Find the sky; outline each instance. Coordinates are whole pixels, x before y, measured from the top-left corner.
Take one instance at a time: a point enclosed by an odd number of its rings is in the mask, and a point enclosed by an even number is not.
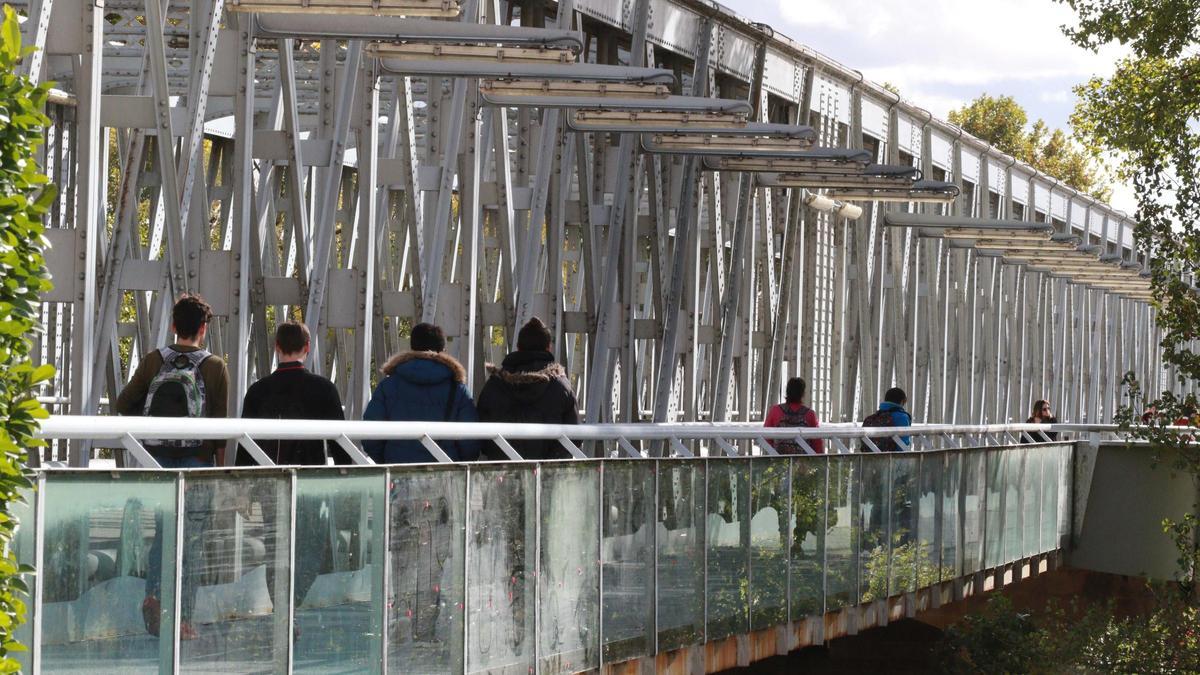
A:
[[[1107,76],[1123,52],[1119,46],[1104,47],[1097,53],[1074,46],[1062,32],[1062,25],[1075,25],[1075,12],[1065,5],[1049,0],[928,0],[918,3],[895,0],[718,0],[749,20],[767,23],[781,33],[853,69],[861,70],[870,81],[894,83],[908,100],[944,119],[949,111],[984,93],[1013,96],[1029,113],[1030,123],[1041,117],[1052,127],[1065,129],[1076,99],[1071,87],[1096,75]],[[1123,186],[1115,186],[1113,205],[1132,214],[1134,205],[1132,193]]]

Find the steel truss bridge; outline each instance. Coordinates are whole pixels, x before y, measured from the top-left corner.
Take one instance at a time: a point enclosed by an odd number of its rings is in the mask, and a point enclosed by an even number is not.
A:
[[[231,412],[249,383],[272,369],[271,329],[282,316],[300,316],[314,328],[312,367],[337,381],[352,419],[365,406],[376,365],[406,345],[405,328],[421,320],[441,323],[478,389],[486,362],[498,360],[514,341],[515,329],[534,314],[546,320],[590,422],[758,420],[790,376],[805,376],[822,420],[860,419],[893,382],[907,388],[915,419],[936,423],[1006,422],[1024,417],[1032,398],[1051,398],[1064,420],[1096,422],[1111,418],[1127,370],[1154,391],[1179,385],[1161,362],[1146,269],[1126,216],[995,150],[845,67],[769,29],[702,0],[294,0],[35,0],[14,3],[24,12],[31,75],[56,82],[44,165],[62,190],[47,231],[55,288],[47,297],[39,357],[60,367],[47,399],[65,414],[101,413],[143,353],[167,341],[171,299],[198,290],[216,309],[208,346],[232,367]]]

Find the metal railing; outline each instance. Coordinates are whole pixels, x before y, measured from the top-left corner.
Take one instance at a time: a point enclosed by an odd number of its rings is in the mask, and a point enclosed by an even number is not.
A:
[[[158,437],[348,439],[380,438],[525,440],[565,437],[575,448],[594,442],[603,459],[407,465],[166,470],[40,469],[15,542],[18,559],[40,570],[32,580],[31,620],[24,628],[26,671],[69,669],[252,672],[308,671],[557,673],[581,671],[847,610],[1061,548],[1069,530],[1071,443],[1012,444],[1017,434],[1040,431],[1093,435],[1105,430],[1019,425],[904,428],[920,452],[850,452],[870,430],[843,425],[804,430],[702,424],[554,427],[487,425],[291,422],[252,420],[171,421],[124,418],[56,418],[45,421],[43,438],[105,442]],[[798,437],[831,440],[831,454],[775,456],[766,440]],[[674,456],[652,458],[657,443]]]

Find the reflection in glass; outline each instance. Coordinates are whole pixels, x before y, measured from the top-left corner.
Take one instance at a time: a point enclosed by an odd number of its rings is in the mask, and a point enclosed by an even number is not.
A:
[[[986,495],[987,461],[986,453],[975,450],[969,450],[958,453],[961,459],[963,476],[962,485],[963,497],[962,502],[962,555],[963,563],[962,574],[967,575],[982,571],[984,562],[983,551],[984,545],[983,536],[984,500]]]
[[[918,457],[919,463],[919,501],[917,510],[916,565],[916,581],[918,587],[927,587],[940,581],[940,551],[937,546],[938,524],[938,511],[941,506],[941,480],[945,471],[946,454],[942,453],[928,453]]]
[[[393,468],[390,474],[390,514],[388,628],[389,668],[421,673],[456,673],[462,670],[465,510],[467,473],[460,469],[438,468]]]
[[[527,673],[534,667],[535,498],[535,467],[527,465],[511,468],[501,464],[497,469],[490,466],[472,469],[470,481],[467,592],[468,624],[467,672],[500,672]]]
[[[373,556],[384,547],[382,516],[386,491],[386,475],[383,471],[345,473],[323,469],[297,472],[295,524],[294,588],[293,593],[295,629],[294,672],[329,672],[339,669],[362,672],[377,671],[382,660],[383,568]]]
[[[751,460],[750,581],[751,629],[756,630],[786,623],[788,615],[788,550],[792,521],[789,505],[788,483],[790,462],[787,458],[757,458]]]
[[[1042,495],[1040,506],[1040,548],[1042,552],[1047,552],[1058,548],[1057,535],[1057,514],[1059,481],[1058,466],[1060,451],[1058,447],[1038,447],[1043,472]]]
[[[963,456],[961,452],[953,451],[942,454],[943,472],[941,483],[942,520],[941,525],[941,568],[940,581],[947,581],[960,575],[963,563],[960,543],[961,527],[960,493],[962,477]]]
[[[890,487],[891,454],[868,454],[862,456],[862,475],[858,517],[859,533],[859,573],[861,581],[859,601],[863,603],[887,598],[889,581],[888,572],[890,547],[888,542],[889,508],[893,496]]]
[[[704,641],[704,574],[705,475],[704,462],[681,460],[659,460],[658,465],[658,540],[657,545],[658,651],[668,651]],[[609,594],[612,581],[606,573],[605,594]]]
[[[599,506],[600,463],[552,463],[541,466],[541,526],[538,623],[540,672],[568,673],[598,668],[599,568],[597,561],[599,530],[596,516]],[[639,462],[645,473],[652,473],[652,465]]]
[[[235,669],[246,673],[286,669],[288,655],[290,584],[291,475],[285,472],[253,471],[234,476],[185,474],[184,512],[180,624],[192,623],[197,638],[181,643],[181,670],[208,673]]]
[[[823,588],[826,523],[826,510],[825,505],[827,470],[827,460],[820,458],[795,457],[792,463],[792,515],[791,519],[792,529],[790,562],[791,566],[791,612],[793,620],[821,614],[823,610]],[[831,517],[838,518],[836,512]]]
[[[891,458],[890,528],[891,556],[888,595],[896,595],[915,590],[919,547],[917,537],[916,507],[919,493],[918,455],[904,453]]]
[[[707,602],[707,635],[709,641],[748,631],[748,553],[750,535],[749,518],[749,474],[750,462],[742,459],[709,459],[707,518],[706,527],[708,559]]]
[[[985,547],[984,564],[986,568],[994,568],[1004,563],[1004,516],[1005,478],[1006,461],[1004,453],[998,450],[986,451],[986,512],[984,525]]]
[[[175,568],[176,486],[174,474],[145,472],[89,476],[47,472],[44,514],[41,626],[41,671],[46,672],[75,671],[145,673],[170,672],[173,654],[175,585],[173,574],[157,575],[164,580],[151,589],[146,581],[152,570],[171,570]],[[23,546],[27,535],[18,534],[18,540]]]
[[[1004,563],[1012,562],[1021,557],[1023,485],[1024,479],[1024,455],[1022,449],[1000,450],[1005,464],[1004,485],[1005,496],[1004,505]]]
[[[603,542],[601,551],[604,568],[603,611],[604,660],[618,660],[650,653],[653,647],[649,642],[653,613],[654,581],[653,577],[654,533],[654,466],[646,461],[611,461],[604,466],[603,489]]]
[[[854,535],[859,486],[858,475],[861,470],[862,457],[857,455],[841,455],[828,457],[828,481],[825,546],[825,571],[826,611],[833,611],[858,602],[858,582],[857,539]]]
[[[1021,532],[1023,557],[1029,557],[1038,554],[1040,546],[1040,502],[1042,483],[1042,464],[1040,451],[1035,446],[1021,449],[1022,460],[1024,467],[1022,486],[1022,523]]]

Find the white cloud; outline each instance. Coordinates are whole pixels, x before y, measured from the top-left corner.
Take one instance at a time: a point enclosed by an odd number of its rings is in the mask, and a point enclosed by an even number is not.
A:
[[[1067,103],[1074,100],[1074,95],[1069,89],[1065,89],[1050,90],[1041,92],[1038,97],[1040,101],[1050,103]]]

